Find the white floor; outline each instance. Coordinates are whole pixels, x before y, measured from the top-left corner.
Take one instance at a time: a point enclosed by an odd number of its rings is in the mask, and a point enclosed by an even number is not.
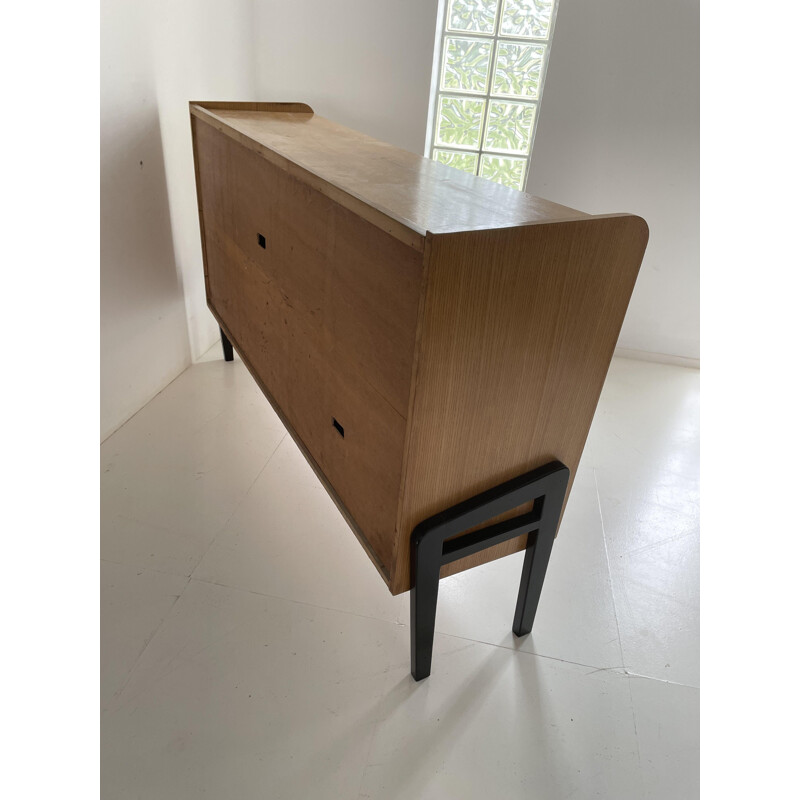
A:
[[[225,365],[218,345],[105,442],[102,448],[102,798],[353,799],[585,798],[690,800],[699,796],[699,584],[698,463],[699,372],[677,367],[615,358],[554,550],[533,635],[519,641],[510,633],[522,553],[447,579],[441,583],[432,676],[417,684],[409,675],[408,595],[393,598],[239,359]]]

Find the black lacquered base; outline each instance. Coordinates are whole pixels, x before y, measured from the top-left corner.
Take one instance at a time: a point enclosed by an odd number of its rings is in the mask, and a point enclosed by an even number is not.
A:
[[[521,636],[531,632],[566,492],[569,476],[569,469],[557,460],[549,464],[511,480],[425,520],[413,530],[411,545],[411,671],[414,678],[420,680],[430,676],[440,567],[526,533],[528,541],[513,626],[514,634]],[[533,509],[529,512],[508,520],[465,534],[469,530],[521,505],[533,501]]]
[[[231,343],[224,332],[220,326],[221,340],[225,362],[229,362],[233,361],[234,356],[233,355],[234,351]]]

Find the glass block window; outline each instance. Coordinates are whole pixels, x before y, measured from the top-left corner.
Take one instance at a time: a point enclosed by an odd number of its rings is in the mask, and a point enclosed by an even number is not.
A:
[[[433,95],[429,125],[428,154],[434,160],[520,190],[525,186],[554,23],[557,0],[440,0],[442,13],[441,36],[435,61]]]

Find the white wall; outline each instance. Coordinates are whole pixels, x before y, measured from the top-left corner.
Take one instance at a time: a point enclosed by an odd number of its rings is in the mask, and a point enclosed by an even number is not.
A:
[[[101,20],[101,437],[105,437],[135,412],[189,363],[189,348],[183,295],[175,264],[170,221],[149,25],[149,3],[104,3]]]
[[[254,99],[252,0],[229,0],[225,3],[201,0],[104,0],[101,18],[101,438],[110,434],[184,369],[218,334],[205,305],[188,110],[188,100],[221,97]]]
[[[156,73],[156,93],[160,117],[175,256],[186,299],[186,311],[192,358],[196,361],[219,337],[219,329],[206,305],[188,104],[189,100],[257,100],[254,69],[255,57],[253,22],[253,0],[171,0],[167,3],[162,0],[153,6],[157,10],[153,23],[154,61]]]
[[[650,226],[650,242],[619,341],[619,347],[694,359],[699,358],[699,12],[697,0],[560,0],[554,39],[537,132],[528,191],[591,213],[624,211],[642,215]]]
[[[307,102],[318,113],[337,122],[421,155],[424,148],[438,0],[303,0],[299,2],[275,2],[271,0],[255,0],[255,20],[257,88],[260,100],[293,101]]]

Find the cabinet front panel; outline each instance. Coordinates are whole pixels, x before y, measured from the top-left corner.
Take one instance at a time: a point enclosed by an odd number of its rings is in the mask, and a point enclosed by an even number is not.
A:
[[[368,542],[388,579],[394,553],[397,513],[422,266],[421,255],[202,122],[195,121],[210,304],[229,331],[238,347]]]
[[[401,416],[407,416],[422,268],[422,255],[345,209],[321,193],[289,176],[286,172],[202,122],[197,122],[205,219],[211,219],[273,280],[277,280],[283,292],[314,318],[319,335],[325,337],[326,345],[354,363],[378,392]],[[206,163],[214,183],[213,192],[205,188]]]

